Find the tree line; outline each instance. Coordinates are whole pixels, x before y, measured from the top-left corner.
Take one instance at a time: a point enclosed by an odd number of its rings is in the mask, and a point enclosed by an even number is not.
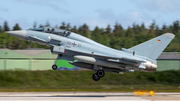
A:
[[[97,26],[92,30],[90,30],[88,25],[85,22],[83,25],[76,27],[78,26],[73,26],[69,23],[62,22],[60,26],[55,25],[55,28],[65,29],[66,30],[74,32],[89,38],[97,42],[107,46],[113,48],[120,50],[122,49],[120,48],[127,48],[127,49],[141,43],[165,33],[172,33],[176,35],[175,37],[165,50],[167,52],[180,52],[180,23],[179,21],[175,21],[170,25],[165,25],[165,24],[161,27],[160,27],[153,21],[148,28],[146,27],[145,27],[144,23],[140,24],[133,23],[131,27],[130,25],[127,29],[124,29],[120,23],[114,23],[116,24],[112,27],[108,24],[106,28],[100,28]],[[33,48],[43,48],[47,49],[50,47],[40,45],[37,43],[21,40],[5,33],[4,31],[17,30],[21,30],[21,29],[18,23],[15,24],[12,29],[9,28],[8,23],[6,20],[2,26],[0,24],[0,48],[18,49]],[[34,25],[30,28],[28,29],[36,29],[34,28],[45,27],[50,27],[50,25],[48,21],[47,21],[45,25],[40,24],[38,27],[36,22],[34,22]]]

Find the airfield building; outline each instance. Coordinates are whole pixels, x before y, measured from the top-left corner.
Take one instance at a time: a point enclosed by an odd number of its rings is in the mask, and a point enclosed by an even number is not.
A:
[[[0,49],[0,70],[52,70],[51,66],[54,64],[57,57],[57,55],[52,55],[49,49],[32,49],[18,50]],[[157,64],[158,66],[157,71],[172,70],[180,70],[180,52],[163,52],[159,57],[157,60]],[[67,62],[69,61],[64,60],[58,60],[57,65],[59,67],[64,67],[71,68],[74,67]]]

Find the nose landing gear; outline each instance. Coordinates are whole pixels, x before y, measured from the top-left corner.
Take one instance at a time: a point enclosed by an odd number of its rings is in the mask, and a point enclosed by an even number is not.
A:
[[[57,69],[57,65],[56,64],[58,60],[58,56],[57,58],[54,65],[52,65],[52,69],[55,70]]]
[[[53,70],[56,70],[57,69],[57,65],[55,63],[52,67]]]

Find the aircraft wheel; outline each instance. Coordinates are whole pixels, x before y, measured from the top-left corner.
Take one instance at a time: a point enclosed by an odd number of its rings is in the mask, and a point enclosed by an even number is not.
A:
[[[52,68],[54,70],[58,69],[57,68],[57,65],[53,65]]]
[[[96,74],[101,78],[104,77],[105,73],[104,70],[98,70]]]
[[[92,75],[92,77],[94,81],[98,81],[100,78],[96,73]]]

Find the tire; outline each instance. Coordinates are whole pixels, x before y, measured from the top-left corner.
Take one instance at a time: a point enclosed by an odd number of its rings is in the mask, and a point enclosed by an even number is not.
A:
[[[94,81],[98,81],[100,78],[96,73],[92,75],[92,77]]]
[[[52,68],[54,70],[58,69],[57,68],[57,65],[53,65]]]
[[[96,74],[101,78],[104,77],[105,73],[104,70],[98,70]]]

